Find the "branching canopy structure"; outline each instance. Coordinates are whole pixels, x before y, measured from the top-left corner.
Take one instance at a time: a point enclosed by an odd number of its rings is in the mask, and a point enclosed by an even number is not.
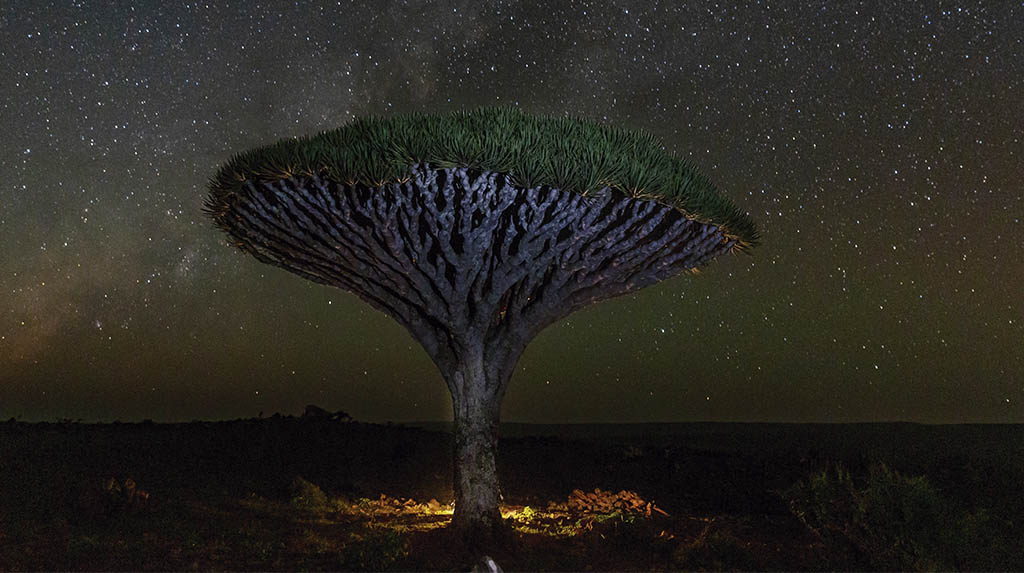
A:
[[[232,157],[212,179],[205,210],[243,252],[311,280],[351,291],[404,325],[434,360],[452,393],[455,419],[455,528],[478,540],[492,536],[501,526],[495,455],[501,401],[515,365],[530,340],[552,322],[594,302],[631,292],[705,263],[728,250],[747,251],[758,242],[753,222],[690,165],[666,152],[654,136],[570,118],[536,117],[512,108],[486,108],[470,112],[366,118],[314,136],[285,140]]]

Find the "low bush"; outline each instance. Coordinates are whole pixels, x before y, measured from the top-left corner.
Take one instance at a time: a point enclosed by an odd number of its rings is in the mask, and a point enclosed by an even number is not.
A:
[[[387,570],[394,565],[396,561],[405,557],[409,554],[409,541],[407,533],[384,527],[370,528],[361,534],[352,534],[342,550],[341,560],[342,568],[346,570],[375,571]]]
[[[815,474],[782,493],[793,514],[822,540],[829,567],[843,569],[902,570],[926,571],[999,567],[992,559],[1004,553],[1002,545],[1004,538],[982,512],[969,512],[949,502],[922,476],[906,476],[882,464],[870,466],[867,477],[857,481],[842,464]]]
[[[291,496],[290,501],[291,505],[298,508],[313,511],[322,511],[329,508],[329,501],[327,496],[321,488],[299,476],[294,479],[290,486],[290,492]]]
[[[735,537],[725,532],[706,530],[690,542],[680,545],[672,555],[674,567],[682,570],[699,571],[748,571],[761,569],[756,559],[746,547]]]

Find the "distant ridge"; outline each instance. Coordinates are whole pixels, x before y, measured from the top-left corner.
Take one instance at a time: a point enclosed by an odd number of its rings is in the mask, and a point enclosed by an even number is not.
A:
[[[578,438],[657,436],[677,436],[731,433],[748,431],[759,432],[769,428],[781,429],[788,428],[802,432],[816,428],[879,428],[904,429],[916,427],[929,428],[961,428],[973,426],[992,427],[997,426],[1024,427],[1019,424],[932,424],[902,421],[864,422],[729,422],[703,421],[699,422],[626,422],[604,423],[566,423],[558,424],[507,422],[501,422],[501,436],[506,437],[545,437]],[[414,421],[397,423],[395,425],[441,432],[451,432],[452,423],[444,421]]]

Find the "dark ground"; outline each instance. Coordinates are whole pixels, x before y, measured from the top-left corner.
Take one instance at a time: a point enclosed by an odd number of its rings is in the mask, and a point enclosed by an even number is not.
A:
[[[503,425],[499,462],[504,498],[517,528],[515,545],[494,555],[504,570],[814,570],[872,568],[1024,569],[1024,426],[996,425],[929,426],[908,424],[803,425],[710,423],[576,426]],[[339,569],[468,570],[473,561],[438,528],[449,516],[419,508],[445,508],[451,500],[451,438],[442,423],[410,427],[331,420],[325,417],[278,417],[213,423],[157,424],[0,423],[0,570],[335,570]],[[839,463],[861,484],[871,468],[883,464],[905,476],[924,476],[936,497],[910,503],[897,492],[893,507],[913,525],[939,515],[960,525],[929,524],[923,533],[866,522],[810,529],[794,513],[792,486]],[[565,505],[572,490],[632,491],[666,513],[578,512]],[[945,551],[960,541],[968,548]]]

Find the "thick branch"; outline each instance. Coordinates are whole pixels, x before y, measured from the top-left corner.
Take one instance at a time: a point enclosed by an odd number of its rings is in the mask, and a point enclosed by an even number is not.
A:
[[[218,214],[218,222],[246,250],[260,259],[315,281],[352,291],[405,326],[446,373],[468,353],[480,356],[502,370],[490,392],[502,393],[515,361],[533,336],[553,321],[594,302],[634,291],[703,263],[733,246],[716,226],[690,220],[673,208],[651,201],[627,198],[608,189],[588,197],[547,187],[515,188],[503,174],[417,165],[408,181],[375,188],[345,185],[318,177],[293,178],[274,182],[248,182],[240,194],[226,200],[227,207]]]

